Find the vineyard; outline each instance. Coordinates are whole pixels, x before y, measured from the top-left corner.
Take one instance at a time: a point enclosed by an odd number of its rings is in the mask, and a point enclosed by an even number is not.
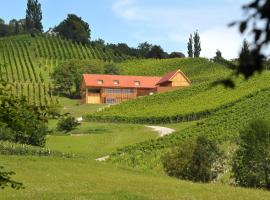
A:
[[[41,35],[33,37],[26,35],[22,35],[18,36],[0,38],[0,79],[9,83],[9,89],[11,93],[16,96],[25,96],[31,104],[40,105],[49,105],[58,103],[58,100],[53,96],[52,91],[53,86],[50,78],[50,74],[57,65],[61,62],[69,59],[92,60],[101,60],[104,62],[119,62],[127,58],[126,56],[114,52],[114,51],[107,49],[103,49],[88,45],[88,46],[77,43],[55,36],[47,36]]]
[[[208,82],[216,79],[222,77],[229,75],[229,70],[225,66],[221,65],[211,62],[206,59],[202,58],[176,58],[174,59],[138,59],[128,60],[123,62],[119,64],[120,71],[124,74],[131,75],[159,76],[162,76],[167,73],[175,70],[180,69],[187,75],[192,82],[194,84],[208,81]]]
[[[256,76],[247,81],[240,78],[235,80],[237,87],[234,89],[228,89],[221,86],[211,86],[211,82],[205,81],[200,83],[195,83],[189,88],[184,89],[167,93],[153,95],[109,107],[97,113],[88,116],[88,120],[136,123],[150,123],[157,124],[197,120],[207,116],[215,112],[220,109],[231,106],[255,92],[270,87],[270,72],[265,72],[264,74]],[[216,74],[216,77],[222,78],[221,75]],[[190,66],[195,71],[196,67]],[[160,106],[161,102],[163,106]]]
[[[204,119],[199,121],[185,129],[163,138],[148,141],[131,146],[126,147],[117,151],[110,156],[110,162],[142,169],[153,169],[163,173],[161,158],[168,149],[176,146],[183,139],[195,137],[199,135],[204,135],[210,138],[221,142],[228,141],[232,141],[234,142],[238,135],[239,130],[245,126],[250,120],[261,118],[270,120],[270,89],[266,89],[255,92],[248,97],[236,103],[232,106],[228,108],[219,110],[214,114]]]

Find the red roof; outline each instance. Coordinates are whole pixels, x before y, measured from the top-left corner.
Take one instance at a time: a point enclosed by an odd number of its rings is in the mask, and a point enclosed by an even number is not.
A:
[[[182,71],[178,69],[179,70],[176,70],[172,72],[167,73],[166,75],[162,77],[156,85],[158,85],[166,82],[171,81],[171,79],[175,77],[178,73],[182,73],[181,74],[190,84],[190,81]]]
[[[84,74],[83,77],[86,87],[105,87],[124,88],[156,88],[156,85],[162,77],[142,76],[136,76],[116,75],[109,75],[91,74]],[[135,85],[135,81],[139,81],[140,85]],[[114,80],[119,82],[119,84],[114,84]],[[104,82],[101,84],[98,83],[99,80]]]

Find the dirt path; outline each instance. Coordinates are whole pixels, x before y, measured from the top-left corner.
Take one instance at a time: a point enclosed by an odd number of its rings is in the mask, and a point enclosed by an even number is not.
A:
[[[158,126],[145,126],[152,129],[159,134],[159,137],[164,137],[164,136],[172,134],[174,131],[175,133],[175,130],[170,128]],[[109,155],[99,158],[97,158],[96,161],[102,162],[106,161],[109,157]]]
[[[172,134],[174,131],[175,133],[175,130],[170,128],[158,126],[145,126],[152,129],[158,133],[160,137],[164,137],[164,136]]]

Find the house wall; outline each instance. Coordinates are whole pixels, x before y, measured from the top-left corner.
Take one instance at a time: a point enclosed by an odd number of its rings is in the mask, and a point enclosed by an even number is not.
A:
[[[171,81],[172,87],[183,87],[191,85],[189,83],[182,74],[178,73]]]

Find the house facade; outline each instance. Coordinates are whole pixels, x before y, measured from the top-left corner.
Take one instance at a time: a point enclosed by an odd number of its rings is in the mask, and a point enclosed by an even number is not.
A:
[[[175,71],[171,72],[162,77],[148,76],[137,76],[115,75],[84,74],[83,79],[81,85],[81,95],[83,104],[115,104],[123,102],[128,100],[137,98],[141,96],[145,96],[174,90],[179,89],[190,86],[191,82],[180,69]]]

